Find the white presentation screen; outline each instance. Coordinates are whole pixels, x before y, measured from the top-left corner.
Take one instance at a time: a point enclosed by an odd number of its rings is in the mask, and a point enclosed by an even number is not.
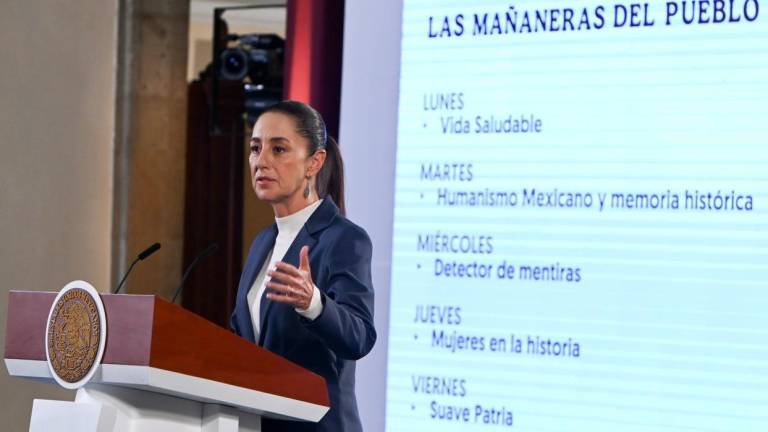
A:
[[[768,64],[768,3],[756,1],[659,1],[644,3],[601,3],[585,1],[404,1],[396,167],[386,413],[387,431],[651,431],[768,430]]]

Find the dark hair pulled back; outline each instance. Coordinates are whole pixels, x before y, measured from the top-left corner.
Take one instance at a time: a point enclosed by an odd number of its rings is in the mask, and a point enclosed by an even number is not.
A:
[[[345,215],[343,162],[338,145],[334,138],[328,135],[325,123],[319,112],[307,104],[291,100],[286,100],[270,106],[260,113],[275,112],[287,115],[294,120],[297,133],[308,139],[309,145],[308,154],[312,155],[323,148],[326,152],[326,159],[321,169],[316,175],[316,189],[318,194],[322,199],[329,194],[340,210],[341,214]]]

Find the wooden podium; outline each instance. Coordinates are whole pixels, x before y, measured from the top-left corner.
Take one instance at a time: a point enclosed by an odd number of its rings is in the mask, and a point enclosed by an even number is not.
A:
[[[260,416],[314,422],[318,422],[329,409],[329,400],[324,379],[217,326],[194,314],[155,296],[100,294],[106,314],[107,337],[102,359],[90,381],[78,390],[74,402],[34,400],[30,430],[119,432],[138,431],[192,431],[213,432],[260,431]],[[11,291],[9,295],[4,358],[9,375],[50,381],[55,384],[46,356],[46,328],[49,312],[58,293]]]

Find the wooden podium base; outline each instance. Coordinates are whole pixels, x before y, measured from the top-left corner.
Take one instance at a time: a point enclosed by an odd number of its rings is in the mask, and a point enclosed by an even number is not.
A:
[[[190,432],[261,432],[260,416],[221,405],[204,403],[137,389],[108,385],[91,384],[78,390],[74,402],[35,399],[33,407],[29,432],[163,432],[167,431]]]

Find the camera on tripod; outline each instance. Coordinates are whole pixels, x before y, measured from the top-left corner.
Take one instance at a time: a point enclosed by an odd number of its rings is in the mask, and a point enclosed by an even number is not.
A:
[[[275,34],[248,34],[242,35],[231,34],[227,35],[228,41],[236,41],[236,44],[229,46],[220,53],[220,62],[219,77],[224,80],[237,81],[244,81],[245,101],[245,110],[248,116],[249,125],[254,122],[257,115],[267,107],[282,100],[283,88],[284,40]]]

